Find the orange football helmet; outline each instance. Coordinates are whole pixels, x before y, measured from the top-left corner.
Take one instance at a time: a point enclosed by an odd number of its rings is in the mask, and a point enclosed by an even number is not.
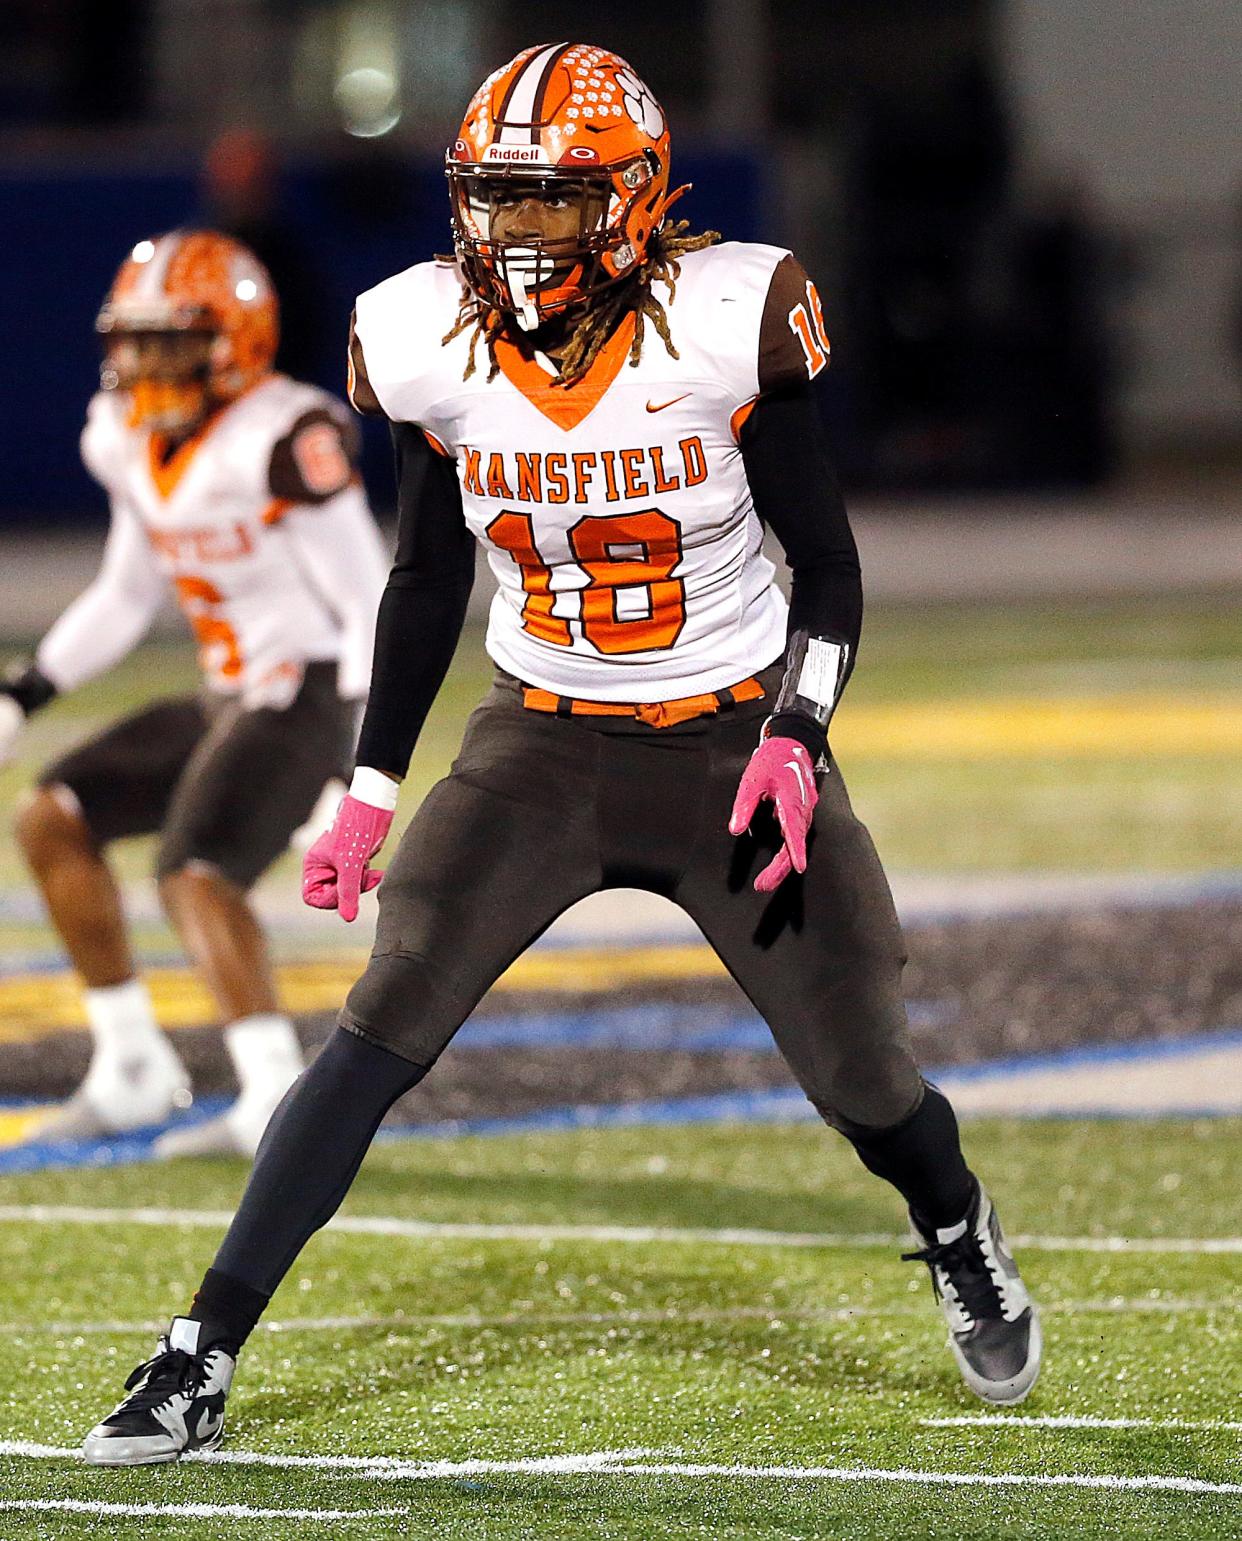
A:
[[[467,283],[483,304],[513,315],[526,330],[582,302],[639,267],[672,199],[669,194],[670,141],[665,116],[650,91],[622,57],[582,42],[529,47],[487,78],[472,100],[457,139],[446,155],[455,246]],[[543,191],[576,198],[579,212],[578,236],[559,240],[504,240],[491,233],[497,197],[513,195],[515,183],[533,184]]]
[[[219,405],[235,398],[271,371],[278,339],[278,303],[267,271],[247,248],[223,234],[209,231],[176,231],[137,243],[120,268],[96,321],[97,331],[106,339],[101,384],[104,389],[124,389],[132,395],[130,424],[164,432],[185,431]]]

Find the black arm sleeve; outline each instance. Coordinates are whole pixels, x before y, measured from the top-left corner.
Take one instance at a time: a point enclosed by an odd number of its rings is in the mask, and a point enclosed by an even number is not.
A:
[[[398,534],[395,561],[379,608],[371,686],[356,757],[356,763],[403,777],[421,728],[450,665],[465,618],[475,567],[475,543],[465,523],[454,463],[433,450],[422,430],[413,424],[389,424],[395,450],[398,497]]]
[[[799,384],[762,396],[740,431],[740,447],[757,515],[779,539],[791,569],[792,581],[787,650],[787,674],[769,731],[799,739],[815,757],[824,752],[826,720],[794,707],[798,672],[810,638],[837,644],[845,650],[836,692],[838,698],[853,667],[861,632],[863,600],[857,549],[811,388]]]

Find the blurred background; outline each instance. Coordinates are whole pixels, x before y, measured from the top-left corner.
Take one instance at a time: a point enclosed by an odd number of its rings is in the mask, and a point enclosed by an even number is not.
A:
[[[631,58],[669,110],[678,176],[696,184],[686,208],[698,224],[795,247],[820,284],[835,353],[823,398],[851,486],[887,491],[1096,489],[1149,473],[1198,479],[1242,460],[1242,125],[1238,107],[1242,17],[1232,0],[1105,0],[1086,9],[1070,0],[841,0],[811,8],[794,0],[694,0],[678,6],[629,4],[600,17],[601,40]],[[585,23],[579,6],[533,0],[8,0],[0,10],[0,284],[1,524],[75,522],[99,510],[76,454],[76,436],[97,363],[91,320],[113,271],[136,236],[206,219],[246,238],[272,267],[285,304],[285,367],[339,387],[343,332],[354,293],[447,243],[441,156],[470,92],[486,72],[532,40],[575,35]],[[389,494],[382,454],[373,450],[369,466],[381,504]]]
[[[614,7],[598,16],[548,0],[4,0],[0,24],[0,652],[33,642],[96,567],[107,510],[78,460],[77,436],[99,368],[93,318],[115,268],[135,240],[184,222],[210,222],[243,237],[271,268],[284,304],[283,366],[340,391],[348,314],[357,292],[449,244],[441,155],[477,82],[524,45],[580,33],[628,56],[666,107],[673,129],[674,179],[695,184],[679,212],[730,237],[792,246],[818,281],[834,351],[821,400],[859,534],[869,605],[861,665],[834,727],[834,748],[892,875],[911,942],[910,994],[923,1055],[932,1066],[989,1065],[1009,1055],[1178,1039],[1192,1068],[1179,1080],[1163,1059],[1126,1106],[1212,1107],[1242,1096],[1242,519],[1242,10],[1234,0],[834,0],[707,0]],[[498,1116],[559,1100],[591,1106],[687,1092],[789,1087],[762,1027],[671,907],[631,895],[573,914],[548,942],[561,971],[535,959],[480,1010],[502,1017],[418,1091],[424,1119]],[[0,1072],[13,1095],[63,1095],[81,1069],[80,1005],[9,838],[0,840]],[[2,817],[47,756],[154,694],[193,686],[193,659],[172,613],[149,644],[113,675],[40,713],[0,783]],[[309,1042],[320,1036],[364,956],[371,913],[352,933],[299,907],[291,857],[260,893]],[[228,1084],[209,1003],[180,967],[138,845],[120,854],[130,905],[166,1020],[204,1033],[199,1073]],[[457,662],[406,783],[406,813],[451,760],[465,714],[487,685],[480,626],[491,586],[481,581]],[[365,476],[381,517],[394,501],[385,433],[368,422]],[[1001,1105],[1064,1110],[1073,1068],[1051,1093],[1009,1089]],[[1112,1063],[1071,1105],[1106,1106],[1118,1074]],[[467,1051],[499,1044],[516,1057],[505,1077]]]

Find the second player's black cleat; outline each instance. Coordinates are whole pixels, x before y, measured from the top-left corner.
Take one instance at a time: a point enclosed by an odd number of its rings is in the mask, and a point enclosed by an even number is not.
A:
[[[1035,1383],[1041,1366],[1042,1340],[1038,1313],[1006,1245],[1000,1222],[986,1192],[979,1186],[965,1221],[929,1234],[911,1216],[917,1237],[926,1243],[920,1250],[903,1255],[904,1260],[922,1262],[929,1267],[935,1292],[949,1327],[949,1344],[966,1384],[981,1398],[998,1406],[1021,1403]]]
[[[167,1335],[160,1338],[156,1354],[133,1371],[125,1384],[130,1394],[86,1436],[82,1452],[87,1463],[109,1466],[149,1464],[174,1461],[187,1451],[215,1448],[223,1434],[225,1403],[235,1368],[236,1355],[218,1343],[200,1348],[200,1322],[178,1316],[173,1320]]]

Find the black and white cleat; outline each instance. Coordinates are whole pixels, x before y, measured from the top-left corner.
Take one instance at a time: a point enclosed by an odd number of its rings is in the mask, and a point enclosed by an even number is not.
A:
[[[166,1336],[160,1337],[156,1354],[134,1370],[125,1383],[129,1395],[85,1437],[83,1455],[87,1463],[106,1466],[142,1465],[174,1461],[187,1451],[215,1448],[223,1434],[225,1405],[237,1359],[220,1344],[199,1347],[200,1322],[176,1316]]]
[[[903,1260],[922,1262],[928,1266],[936,1295],[949,1328],[949,1344],[966,1383],[982,1400],[1004,1407],[1022,1402],[1034,1385],[1041,1367],[1042,1339],[1038,1312],[1008,1251],[998,1216],[986,1192],[980,1186],[965,1221],[929,1235],[913,1220],[916,1237],[925,1244],[920,1250],[903,1255]]]

